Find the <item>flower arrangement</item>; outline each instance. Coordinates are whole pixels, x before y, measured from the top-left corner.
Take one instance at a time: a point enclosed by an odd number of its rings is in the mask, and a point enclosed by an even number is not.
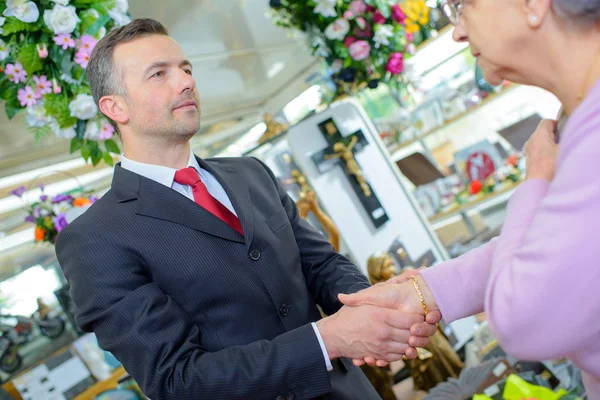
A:
[[[82,208],[90,205],[98,199],[89,192],[80,191],[76,197],[72,195],[62,193],[52,196],[47,195],[44,191],[44,185],[41,183],[40,188],[42,192],[38,201],[28,204],[26,222],[35,224],[34,238],[36,242],[46,242],[55,243],[57,236],[68,224],[68,214],[75,208]],[[21,198],[27,190],[23,185],[10,192],[16,196]]]
[[[109,164],[113,164],[111,153],[119,153],[119,147],[113,139],[114,128],[99,112],[92,97],[85,71],[92,51],[97,42],[112,28],[126,24],[131,20],[128,14],[128,0],[0,0],[0,101],[5,99],[5,110],[10,119],[19,114],[24,114],[26,122],[37,140],[48,134],[53,133],[62,138],[71,140],[71,153],[80,150],[82,157],[96,165],[102,160]]]
[[[430,10],[424,0],[310,0],[306,1],[286,0],[271,0],[272,18],[276,25],[306,33],[314,54],[324,59],[333,72],[332,76],[338,87],[338,93],[352,93],[365,87],[376,88],[382,80],[397,89],[401,81],[405,57],[409,57],[423,38],[422,32],[429,21]]]

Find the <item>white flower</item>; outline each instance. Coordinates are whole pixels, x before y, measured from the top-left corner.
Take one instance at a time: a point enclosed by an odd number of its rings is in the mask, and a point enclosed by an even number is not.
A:
[[[44,13],[44,21],[49,28],[56,34],[69,34],[73,32],[80,21],[80,19],[77,14],[74,6],[63,6],[58,4],[51,10],[46,10]]]
[[[61,129],[56,119],[49,117],[49,121],[50,119],[49,126],[58,138],[69,139],[69,140],[77,136],[75,128],[75,124],[74,126],[63,129]]]
[[[84,137],[84,139],[93,140],[99,140],[101,131],[100,130],[100,124],[96,121],[88,121],[85,132]]]
[[[317,5],[314,10],[314,13],[317,13],[322,15],[325,17],[335,17],[338,15],[335,9],[336,0],[316,0]]]
[[[326,58],[330,56],[331,52],[323,38],[317,35],[314,35],[311,42],[313,48],[315,48],[314,53],[316,55],[320,57]]]
[[[116,4],[114,8],[112,10],[122,14],[126,14],[128,11],[128,6],[129,8],[128,1],[129,0],[116,0]]]
[[[60,78],[61,81],[65,81],[70,84],[73,85],[81,85],[81,81],[76,80],[70,75],[63,73]]]
[[[21,0],[7,0],[6,3],[7,8],[4,11],[3,15],[6,17],[14,17],[23,22],[30,23],[36,22],[39,17],[39,10],[37,6],[33,1]]]
[[[52,207],[54,214],[57,215],[61,213],[66,213],[70,208],[71,210],[71,206],[68,201],[64,201],[57,204],[54,204]]]
[[[96,105],[92,96],[83,94],[79,94],[69,105],[70,113],[71,116],[82,120],[87,120],[92,118],[97,115],[98,110]]]
[[[0,40],[0,62],[7,58],[8,54],[9,54],[8,47],[7,47],[5,42],[1,39]]]
[[[96,36],[96,39],[99,40],[105,37],[107,33],[107,31],[105,27],[101,27]]]
[[[331,68],[334,73],[337,73],[342,69],[343,65],[343,60],[341,59],[336,59],[332,64]]]
[[[325,35],[328,39],[333,40],[343,40],[350,29],[350,23],[345,18],[339,18],[336,20],[327,27],[325,31]]]
[[[6,18],[0,17],[0,35],[4,34],[3,33],[3,28],[2,28],[6,20]],[[1,62],[1,58],[0,60]]]
[[[122,26],[126,25],[131,22],[131,18],[126,14],[113,10],[112,10],[108,12],[109,16],[115,21],[116,26]]]
[[[389,25],[376,25],[376,31],[373,39],[375,43],[375,47],[378,48],[382,45],[387,47],[390,43],[389,38],[393,36],[393,27]]]
[[[36,127],[41,127],[46,125],[52,121],[46,116],[46,111],[43,103],[39,102],[35,105],[27,108],[26,122],[31,126]]]
[[[55,3],[63,6],[67,6],[68,5],[70,0],[50,0]]]

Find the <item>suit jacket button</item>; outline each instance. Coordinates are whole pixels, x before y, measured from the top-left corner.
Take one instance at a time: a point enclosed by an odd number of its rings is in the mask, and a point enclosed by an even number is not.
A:
[[[252,250],[249,254],[249,257],[254,261],[258,261],[260,259],[261,255],[260,251],[256,250]]]
[[[285,304],[283,304],[280,308],[280,314],[285,317],[286,316],[289,314],[289,307]]]

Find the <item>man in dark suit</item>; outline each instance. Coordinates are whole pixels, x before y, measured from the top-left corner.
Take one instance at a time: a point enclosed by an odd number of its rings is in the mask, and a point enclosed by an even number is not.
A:
[[[403,311],[366,306],[342,308],[337,296],[342,293],[354,293],[369,286],[366,278],[348,260],[336,253],[326,240],[299,217],[295,205],[266,166],[254,158],[200,160],[191,153],[189,140],[199,128],[200,104],[190,64],[162,25],[152,20],[137,20],[108,34],[94,49],[87,71],[95,101],[120,131],[125,153],[116,167],[111,190],[60,234],[56,248],[58,259],[70,285],[76,309],[76,321],[84,330],[96,332],[101,347],[113,353],[152,399],[306,399],[318,397],[333,399],[373,399],[379,397],[357,367],[342,357],[393,360],[405,355],[414,356],[414,347],[426,344],[436,327],[425,323],[417,300]],[[409,328],[423,330],[420,336],[411,336]],[[331,317],[321,319],[317,304]]]

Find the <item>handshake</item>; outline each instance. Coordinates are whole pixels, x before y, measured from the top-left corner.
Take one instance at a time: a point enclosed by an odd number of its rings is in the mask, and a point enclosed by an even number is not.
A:
[[[405,356],[409,359],[414,359],[417,355],[416,348],[424,347],[429,343],[429,339],[437,330],[437,324],[441,319],[441,315],[434,300],[418,270],[404,272],[405,273],[386,282],[378,284],[352,295],[339,295],[339,300],[345,305],[338,312],[316,323],[330,358],[344,357],[353,359],[355,365],[359,366],[365,363],[382,367]],[[412,280],[414,276],[428,311],[426,316],[421,297]]]

